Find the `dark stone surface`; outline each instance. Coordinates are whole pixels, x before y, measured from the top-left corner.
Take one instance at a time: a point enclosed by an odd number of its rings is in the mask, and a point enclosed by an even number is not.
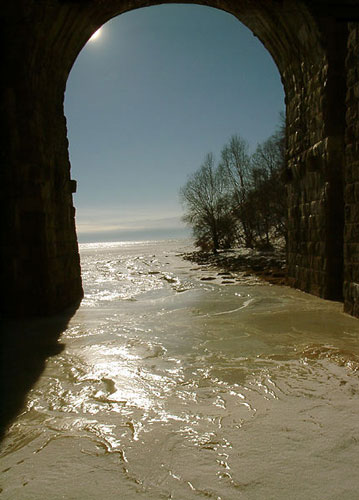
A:
[[[346,311],[359,317],[359,2],[352,0],[337,1],[307,0],[206,0],[199,3],[228,11],[244,23],[262,42],[271,54],[279,69],[286,95],[287,125],[287,172],[289,213],[288,278],[291,285],[328,299],[344,299]],[[3,219],[0,263],[7,290],[1,301],[2,313],[14,316],[33,314],[52,314],[77,301],[82,295],[81,278],[72,197],[75,186],[71,179],[66,126],[63,110],[64,93],[69,72],[78,54],[93,32],[108,20],[123,12],[139,7],[162,3],[149,0],[106,0],[69,1],[49,0],[14,0],[2,4],[0,11],[2,30],[1,114],[3,121],[1,140],[1,208]]]

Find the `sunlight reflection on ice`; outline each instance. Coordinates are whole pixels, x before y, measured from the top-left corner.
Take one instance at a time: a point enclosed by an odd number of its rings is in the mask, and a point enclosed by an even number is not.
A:
[[[346,491],[355,498],[358,489],[355,485],[358,463],[358,327],[337,306],[292,290],[269,287],[250,288],[246,285],[221,286],[220,282],[202,286],[200,271],[190,270],[169,246],[133,245],[121,246],[117,243],[91,246],[82,256],[86,297],[80,309],[62,336],[63,351],[47,360],[44,372],[30,392],[26,406],[9,432],[2,456],[3,474],[6,484],[5,499],[51,498],[52,484],[74,483],[80,478],[83,492],[75,498],[102,496],[104,484],[108,498],[138,499],[176,498],[253,499],[270,497],[269,491],[279,492],[275,499],[302,498],[341,498]],[[280,487],[272,489],[278,479]]]

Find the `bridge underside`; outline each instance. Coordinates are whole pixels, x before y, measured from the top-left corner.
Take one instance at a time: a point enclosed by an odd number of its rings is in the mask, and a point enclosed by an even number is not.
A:
[[[207,0],[193,2],[189,0],[184,3],[197,3],[223,9],[233,14],[257,35],[277,63],[285,90],[287,118],[287,167],[285,175],[289,200],[288,268],[290,285],[328,299],[344,300],[345,311],[359,317],[359,1],[325,2],[318,0]],[[1,303],[1,313],[13,316],[53,314],[75,303],[82,298],[81,276],[72,197],[74,183],[71,179],[66,124],[63,108],[64,94],[68,75],[78,54],[93,32],[111,18],[134,8],[169,2],[138,0],[13,0],[0,7],[4,53],[1,80],[1,116],[4,121],[1,149],[2,164],[1,173],[2,231],[1,260],[4,293]]]

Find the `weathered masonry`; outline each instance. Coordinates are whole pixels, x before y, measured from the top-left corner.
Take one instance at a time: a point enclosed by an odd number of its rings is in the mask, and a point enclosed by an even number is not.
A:
[[[3,123],[1,138],[1,256],[3,297],[1,303],[2,312],[9,315],[52,314],[76,302],[82,297],[81,277],[72,198],[75,183],[71,180],[66,125],[63,109],[64,93],[69,72],[80,51],[94,31],[111,18],[131,9],[169,2],[148,0],[12,0],[1,4],[2,71],[1,78],[1,116]],[[261,40],[277,64],[285,90],[287,115],[287,178],[289,202],[289,235],[288,264],[290,281],[293,286],[328,299],[344,299],[345,311],[359,317],[359,0],[326,1],[320,0],[205,0],[193,2],[189,0],[185,3],[198,3],[222,9],[236,16]]]

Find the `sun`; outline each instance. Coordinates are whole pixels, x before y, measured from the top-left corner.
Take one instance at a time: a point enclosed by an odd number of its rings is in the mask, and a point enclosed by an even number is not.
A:
[[[100,27],[97,31],[96,30],[90,38],[89,41],[93,41],[100,37],[101,35],[102,27]]]

